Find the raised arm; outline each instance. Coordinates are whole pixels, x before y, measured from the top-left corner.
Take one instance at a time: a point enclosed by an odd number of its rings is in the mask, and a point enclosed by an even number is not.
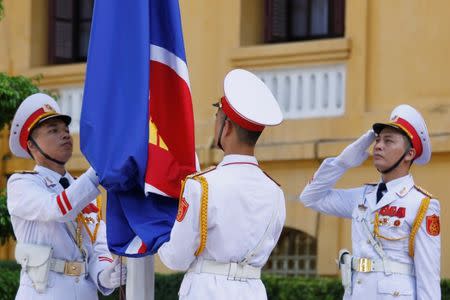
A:
[[[37,175],[29,174],[15,174],[8,180],[7,189],[7,199],[8,209],[11,215],[19,217],[26,220],[35,221],[55,221],[64,222],[74,219],[79,212],[99,194],[98,185],[98,180],[94,170],[91,168],[78,178],[75,182],[62,192],[58,194],[50,191],[43,187],[41,180]]]
[[[306,206],[323,213],[346,218],[350,218],[354,203],[359,199],[364,196],[364,188],[348,189],[343,190],[333,189],[336,183],[347,170],[347,169],[359,166],[366,160],[369,154],[367,150],[375,138],[374,132],[371,129],[357,140],[345,148],[339,156],[335,158],[327,158],[318,169],[310,183],[305,187],[300,196],[300,201]]]

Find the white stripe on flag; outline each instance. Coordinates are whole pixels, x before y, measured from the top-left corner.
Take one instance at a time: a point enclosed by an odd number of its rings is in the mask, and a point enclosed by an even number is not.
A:
[[[150,193],[153,193],[168,197],[171,197],[162,191],[151,185],[147,183],[145,183],[145,192],[148,197],[149,192]]]
[[[137,254],[142,244],[142,240],[137,236],[135,236],[128,246],[125,252],[127,254]]]
[[[167,50],[161,47],[150,44],[150,59],[159,62],[168,66],[176,72],[178,76],[180,76],[186,83],[190,90],[190,84],[187,64],[181,59],[174,54]]]

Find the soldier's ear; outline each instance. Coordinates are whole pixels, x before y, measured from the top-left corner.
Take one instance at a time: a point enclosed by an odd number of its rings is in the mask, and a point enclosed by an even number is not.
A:
[[[410,148],[405,156],[405,160],[409,162],[412,162],[414,159],[416,155],[416,149],[415,149],[412,147],[410,147]]]
[[[233,126],[233,122],[228,118],[226,118],[224,126],[223,135],[225,136],[229,136],[234,129]]]
[[[36,148],[33,142],[30,141],[32,140],[28,140],[27,142],[27,146],[29,150],[30,148],[30,151],[35,149]]]

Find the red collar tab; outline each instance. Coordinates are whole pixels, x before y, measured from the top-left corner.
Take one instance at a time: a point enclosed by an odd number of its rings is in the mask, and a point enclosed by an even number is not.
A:
[[[221,99],[222,108],[225,114],[234,122],[243,128],[248,130],[251,131],[262,131],[266,127],[263,125],[257,124],[252,122],[248,120],[243,116],[236,112],[230,104],[225,96],[224,95]]]
[[[409,122],[402,118],[398,117],[392,123],[397,125],[406,132],[411,139],[412,144],[414,148],[416,151],[416,156],[414,157],[420,157],[423,151],[422,143],[420,137],[415,129]]]

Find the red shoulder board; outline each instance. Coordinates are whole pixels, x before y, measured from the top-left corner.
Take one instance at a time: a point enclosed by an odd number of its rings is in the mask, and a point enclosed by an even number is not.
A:
[[[426,229],[428,234],[432,236],[438,236],[440,233],[440,225],[439,216],[434,214],[430,216],[427,216],[426,219]]]

